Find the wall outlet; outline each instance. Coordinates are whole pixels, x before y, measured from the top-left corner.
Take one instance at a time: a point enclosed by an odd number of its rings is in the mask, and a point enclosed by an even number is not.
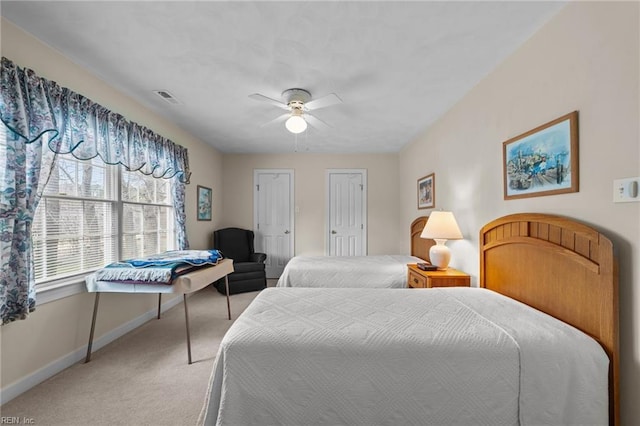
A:
[[[614,180],[613,185],[613,203],[640,202],[640,177],[634,177],[632,178],[628,178],[618,179]]]

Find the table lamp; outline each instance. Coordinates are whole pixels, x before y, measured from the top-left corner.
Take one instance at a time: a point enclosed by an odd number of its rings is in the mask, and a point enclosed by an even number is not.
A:
[[[447,240],[454,239],[462,239],[463,237],[454,216],[452,212],[442,211],[433,211],[430,215],[424,228],[421,234],[421,238],[434,239],[436,244],[431,247],[429,252],[430,262],[440,270],[446,270],[448,266],[451,257],[451,253],[449,249],[445,244]]]

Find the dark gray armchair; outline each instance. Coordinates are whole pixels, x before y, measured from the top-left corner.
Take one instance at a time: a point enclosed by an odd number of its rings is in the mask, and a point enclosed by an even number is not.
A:
[[[256,253],[254,250],[254,231],[231,227],[214,231],[213,248],[221,251],[225,258],[233,259],[234,272],[228,275],[229,287],[229,294],[262,290],[267,287],[265,267],[266,253]],[[224,279],[215,283],[215,286],[220,293],[225,294],[225,290]]]

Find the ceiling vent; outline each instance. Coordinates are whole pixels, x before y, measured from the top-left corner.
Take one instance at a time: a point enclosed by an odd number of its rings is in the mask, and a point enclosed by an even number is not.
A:
[[[175,105],[180,104],[180,102],[169,92],[165,90],[155,90],[154,93],[156,94],[164,100],[169,103]]]

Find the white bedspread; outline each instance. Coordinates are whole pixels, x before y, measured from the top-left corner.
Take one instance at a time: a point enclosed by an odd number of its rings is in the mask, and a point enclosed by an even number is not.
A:
[[[520,303],[488,290],[475,288],[393,289],[344,289],[270,288],[263,291],[236,321],[222,340],[214,366],[206,402],[198,424],[217,425],[567,425],[606,425],[608,421],[608,358],[597,342],[579,331]]]
[[[420,258],[404,255],[375,255],[373,256],[296,256],[289,261],[277,283],[277,287],[329,287],[336,288],[340,287],[347,288],[363,287],[372,288],[402,288],[407,287],[407,263],[424,262]]]

